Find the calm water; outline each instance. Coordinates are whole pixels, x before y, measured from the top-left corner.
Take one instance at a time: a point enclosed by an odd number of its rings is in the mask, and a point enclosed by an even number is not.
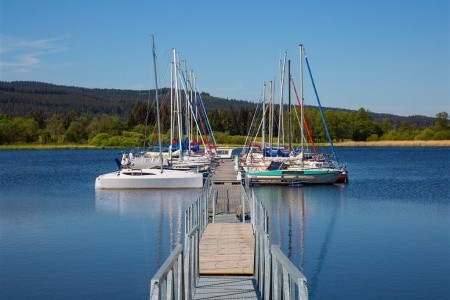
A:
[[[340,186],[289,187],[259,187],[254,190],[264,201],[270,213],[270,231],[272,238],[304,273],[308,280],[310,299],[450,299],[450,148],[337,148],[341,161],[349,163],[350,183]],[[199,195],[197,190],[167,191],[94,191],[94,180],[97,175],[113,170],[115,166],[113,159],[119,156],[118,150],[57,150],[53,151],[0,151],[0,299],[148,299],[149,281],[175,244],[181,240],[182,212]]]

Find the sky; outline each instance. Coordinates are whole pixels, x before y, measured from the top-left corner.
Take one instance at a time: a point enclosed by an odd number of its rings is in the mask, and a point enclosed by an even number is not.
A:
[[[119,0],[0,0],[0,81],[27,80],[90,88],[147,89],[154,88],[151,35],[155,37],[157,55],[159,87],[170,86],[170,65],[173,47],[178,51],[180,58],[195,75],[198,89],[219,97],[257,102],[261,99],[263,83],[275,82],[276,100],[279,91],[280,63],[286,52],[291,64],[292,77],[298,88],[300,79],[299,44],[304,44],[322,106],[357,110],[363,108],[375,113],[390,113],[403,116],[422,115],[433,117],[439,112],[450,112],[449,84],[450,9],[449,0],[307,0],[287,1],[197,0],[183,1]],[[304,66],[305,105],[318,105]]]

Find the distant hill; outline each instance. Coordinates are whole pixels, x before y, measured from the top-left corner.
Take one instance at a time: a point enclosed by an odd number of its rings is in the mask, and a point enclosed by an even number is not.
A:
[[[132,111],[137,101],[154,101],[154,90],[130,90],[86,88],[58,85],[40,82],[20,81],[6,82],[0,80],[0,112],[12,117],[19,116],[26,117],[36,115],[47,117],[53,114],[66,114],[74,111],[91,117],[103,114],[125,117]],[[219,109],[227,110],[231,108],[236,109],[243,107],[254,108],[257,104],[252,102],[232,99],[226,99],[212,96],[208,93],[202,91],[201,96],[207,111]],[[406,117],[389,114],[372,113],[374,119],[380,121],[387,117],[393,124],[399,124],[404,121],[419,127],[431,126],[436,122],[434,118],[423,116],[412,116]],[[161,101],[167,101],[169,88],[160,89]],[[353,112],[352,110],[337,108],[323,108],[338,111]]]

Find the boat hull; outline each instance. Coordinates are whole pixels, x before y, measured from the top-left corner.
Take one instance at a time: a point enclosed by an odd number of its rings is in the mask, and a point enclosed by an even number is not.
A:
[[[122,170],[101,175],[96,178],[95,185],[95,189],[174,189],[178,188],[182,189],[187,188],[203,188],[203,174],[183,171],[171,170],[164,170],[164,172],[154,169],[143,169],[141,170]]]
[[[281,170],[263,171],[249,172],[247,176],[250,183],[284,184],[298,183],[311,184],[331,184],[336,182],[339,177],[341,173],[340,171],[331,169],[307,169],[305,170]]]

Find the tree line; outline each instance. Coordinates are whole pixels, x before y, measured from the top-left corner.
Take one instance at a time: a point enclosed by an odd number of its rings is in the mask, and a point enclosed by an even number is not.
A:
[[[70,143],[90,145],[100,147],[126,147],[133,148],[146,146],[157,141],[156,112],[155,107],[142,100],[137,100],[133,108],[123,117],[110,114],[93,115],[73,110],[59,114],[53,114],[46,117],[42,115],[16,116],[10,116],[0,111],[0,145],[23,144],[65,144]],[[431,125],[422,125],[404,121],[395,123],[387,117],[380,120],[375,119],[372,113],[362,107],[359,111],[325,110],[324,115],[327,122],[329,131],[334,141],[354,140],[358,141],[395,140],[450,140],[450,129],[447,112],[439,112]],[[208,118],[218,144],[243,144],[247,135],[250,131],[253,118],[256,112],[256,106],[242,106],[238,108],[218,108],[207,111]],[[308,127],[315,142],[327,142],[326,135],[319,109],[312,107],[307,107],[304,114]],[[161,115],[163,142],[169,143],[170,117],[170,111],[168,103],[163,101],[161,108]],[[300,143],[299,109],[295,108],[291,113],[291,129],[294,143]],[[276,119],[273,128],[273,136],[277,137],[279,130]],[[285,122],[283,131],[287,134],[289,126]],[[253,126],[259,124],[261,120],[254,119]],[[252,130],[251,135],[256,134],[258,130]],[[287,115],[282,119],[289,120]]]
[[[0,144],[61,144],[70,143],[87,144],[104,147],[138,147],[156,141],[156,113],[154,105],[155,91],[106,89],[92,89],[57,85],[38,82],[18,82],[0,82]],[[434,118],[419,116],[404,117],[392,115],[374,113],[362,108],[357,111],[325,107],[324,112],[331,135],[335,141],[352,140],[356,141],[391,140],[436,140],[449,139],[448,113],[440,112]],[[247,135],[251,129],[252,121],[258,108],[257,104],[253,102],[215,97],[205,92],[200,93],[212,129],[218,143],[235,144],[243,144]],[[305,106],[305,115],[315,142],[327,141],[320,114],[316,106]],[[160,90],[161,110],[161,119],[164,139],[168,143],[170,90],[164,87]],[[293,142],[298,143],[300,139],[298,120],[299,111],[296,107],[292,112],[291,119]],[[285,121],[283,130],[279,130],[276,119],[273,128],[273,136],[277,137],[278,131],[288,132],[288,125]],[[260,120],[254,119],[255,124],[260,124]],[[288,116],[284,115],[283,120],[289,120]],[[288,111],[285,106],[284,113]]]

